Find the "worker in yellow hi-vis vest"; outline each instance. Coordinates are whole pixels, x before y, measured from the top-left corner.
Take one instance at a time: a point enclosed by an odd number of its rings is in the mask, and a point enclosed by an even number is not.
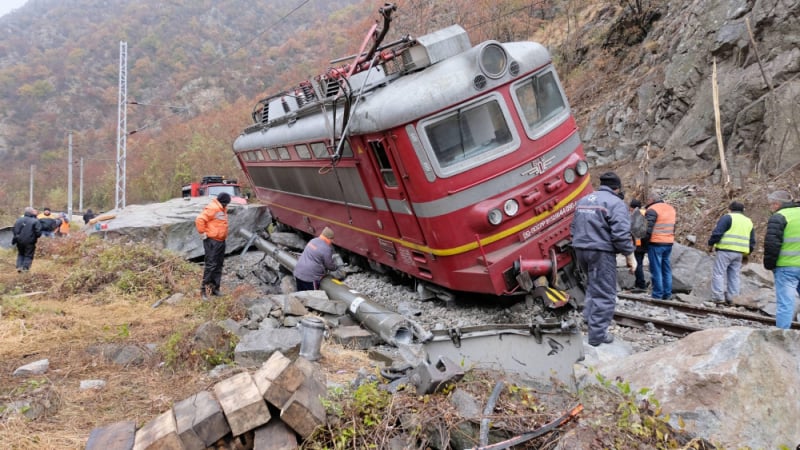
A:
[[[719,219],[708,241],[710,251],[716,251],[716,256],[712,274],[712,301],[720,304],[724,301],[729,306],[740,293],[740,274],[743,261],[755,248],[756,240],[752,221],[744,213],[744,205],[740,202],[734,201],[729,204],[729,212]]]

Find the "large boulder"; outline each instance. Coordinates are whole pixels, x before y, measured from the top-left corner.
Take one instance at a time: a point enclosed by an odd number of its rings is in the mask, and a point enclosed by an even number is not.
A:
[[[114,215],[113,219],[100,221],[96,224],[84,226],[83,230],[88,233],[99,233],[108,238],[127,238],[137,241],[151,241],[165,248],[182,254],[188,259],[204,256],[203,246],[195,227],[195,219],[209,201],[206,197],[172,199],[166,202],[143,205],[130,205],[120,210],[115,210],[103,215]],[[228,207],[229,231],[226,248],[227,254],[244,248],[247,240],[238,233],[238,229],[246,229],[253,232],[263,229],[268,225],[271,219],[266,206],[257,204],[240,205],[231,203]]]
[[[800,371],[800,332],[794,330],[758,329],[733,327],[706,330],[693,333],[683,339],[647,352],[635,354],[622,359],[600,363],[595,368],[608,380],[622,379],[630,382],[633,392],[649,387],[654,398],[660,401],[664,414],[669,414],[671,424],[680,429],[679,420],[684,423],[687,430],[721,443],[726,448],[794,448],[800,441]]]

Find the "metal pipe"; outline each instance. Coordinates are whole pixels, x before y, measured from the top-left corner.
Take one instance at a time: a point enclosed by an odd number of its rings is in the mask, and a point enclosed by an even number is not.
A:
[[[412,325],[405,317],[397,313],[386,309],[375,303],[367,296],[349,287],[340,281],[326,275],[321,281],[320,287],[331,299],[345,302],[348,306],[348,313],[371,331],[375,333],[390,345],[405,344],[411,343],[413,339]],[[259,237],[254,233],[240,228],[239,233],[286,268],[293,271],[297,263],[297,259],[274,244]]]

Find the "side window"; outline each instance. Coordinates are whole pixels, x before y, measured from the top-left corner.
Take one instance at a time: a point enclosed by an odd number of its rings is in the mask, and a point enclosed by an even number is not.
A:
[[[295,149],[300,159],[311,159],[311,154],[308,146],[304,144],[298,144],[300,145],[295,145]]]
[[[353,152],[351,147],[349,143],[346,139],[342,145],[342,152],[341,156],[344,157],[353,157]]]
[[[321,142],[316,142],[311,144],[311,148],[315,158],[325,158],[329,157],[326,145]]]
[[[280,159],[278,157],[277,150],[273,148],[272,148],[267,149],[267,150],[270,160],[276,160]]]
[[[376,161],[384,183],[388,187],[397,187],[398,184],[390,163],[389,158],[381,141],[370,141],[369,144],[372,151],[375,156]]]
[[[281,160],[287,160],[291,159],[290,153],[286,147],[278,147],[277,151],[279,156]]]

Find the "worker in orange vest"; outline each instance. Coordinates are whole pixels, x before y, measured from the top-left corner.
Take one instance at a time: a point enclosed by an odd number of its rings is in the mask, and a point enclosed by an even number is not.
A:
[[[70,231],[70,224],[66,214],[61,212],[60,217],[60,224],[56,234],[59,236],[68,236]]]
[[[672,273],[670,259],[675,236],[676,212],[674,207],[663,201],[660,195],[651,192],[648,197],[648,203],[645,215],[647,226],[646,236],[648,244],[648,258],[650,266],[652,290],[652,298],[658,300],[668,300],[672,298]]]

